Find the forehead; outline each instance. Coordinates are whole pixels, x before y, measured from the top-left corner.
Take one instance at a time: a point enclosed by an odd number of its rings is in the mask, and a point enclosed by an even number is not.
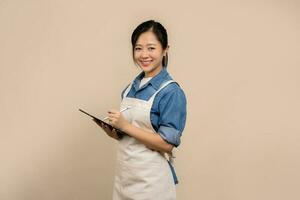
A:
[[[143,33],[139,36],[139,37],[136,43],[136,46],[139,45],[143,46],[148,45],[157,45],[161,43],[157,40],[157,38],[153,32],[152,31],[148,31]]]

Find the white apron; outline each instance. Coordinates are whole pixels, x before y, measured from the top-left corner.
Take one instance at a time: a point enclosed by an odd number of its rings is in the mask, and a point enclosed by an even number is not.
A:
[[[172,173],[165,154],[159,152],[148,148],[143,144],[134,138],[124,134],[124,137],[119,141],[119,145],[117,159],[117,163],[115,180],[113,192],[113,200],[172,200],[176,199],[176,193]],[[130,105],[131,108],[122,113],[126,120],[135,126],[139,127],[147,131],[155,132],[152,126],[150,118],[150,113],[153,102],[156,95],[159,91],[169,84],[175,81],[171,80],[162,84],[158,91],[153,94],[148,101],[138,99],[134,98],[126,97],[131,88],[132,84],[125,90],[123,99],[121,103],[120,110]]]

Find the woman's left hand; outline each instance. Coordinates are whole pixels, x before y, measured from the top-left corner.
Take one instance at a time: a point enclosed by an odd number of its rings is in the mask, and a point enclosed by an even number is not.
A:
[[[108,111],[108,118],[109,124],[113,126],[115,128],[120,129],[118,130],[123,130],[125,126],[126,126],[130,124],[124,117],[121,112],[120,112],[116,110],[112,109]]]

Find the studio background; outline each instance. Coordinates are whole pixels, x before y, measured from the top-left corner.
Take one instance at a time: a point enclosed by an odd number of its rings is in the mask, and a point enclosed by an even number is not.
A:
[[[158,20],[165,26],[169,34],[170,45],[168,70],[185,91],[188,102],[187,124],[182,137],[182,143],[177,150],[176,167],[180,182],[177,188],[178,200],[298,200],[300,180],[300,78],[300,6],[299,1],[254,1],[250,0],[238,1],[231,0],[195,1],[140,1],[132,0],[128,1],[28,0],[1,0],[0,6],[0,200],[111,200],[117,143],[110,138],[86,116],[78,111],[79,107],[103,118],[109,108],[119,108],[121,90],[140,72],[132,62],[130,38],[132,32],[139,23],[149,19]]]

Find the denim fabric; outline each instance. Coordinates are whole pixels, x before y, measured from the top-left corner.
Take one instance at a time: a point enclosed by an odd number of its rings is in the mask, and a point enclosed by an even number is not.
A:
[[[151,110],[150,119],[153,127],[156,132],[167,142],[174,145],[176,147],[178,147],[180,143],[180,138],[184,129],[186,120],[186,97],[183,91],[177,83],[173,82],[161,90],[156,96],[153,103]],[[167,70],[164,66],[158,75],[153,77],[153,78],[140,88],[139,89],[140,82],[144,75],[143,71],[134,79],[132,87],[127,96],[128,97],[136,98],[144,100],[149,100],[150,97],[160,88],[161,84],[169,80],[172,80],[172,78],[167,71]],[[123,91],[121,96],[123,99],[123,95],[127,87]]]

